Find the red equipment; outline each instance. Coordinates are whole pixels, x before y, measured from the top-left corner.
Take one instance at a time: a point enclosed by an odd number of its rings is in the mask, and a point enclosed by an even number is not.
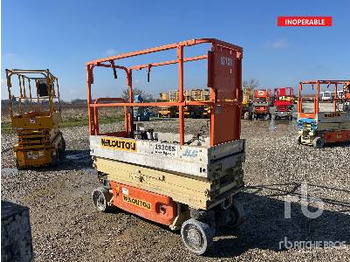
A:
[[[257,89],[259,90],[254,90],[253,107],[253,111],[252,118],[255,119],[262,118],[267,119],[271,119],[270,108],[272,100],[272,93],[270,89]]]
[[[292,120],[293,107],[294,97],[294,91],[292,87],[282,87],[280,88],[275,88],[274,91],[274,104],[275,110],[274,115],[275,119],[282,118],[287,118],[291,120]]]

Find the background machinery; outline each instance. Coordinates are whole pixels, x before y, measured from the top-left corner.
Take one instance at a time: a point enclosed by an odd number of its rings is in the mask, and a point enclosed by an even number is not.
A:
[[[279,88],[275,88],[274,91],[274,109],[273,116],[275,119],[286,118],[291,120],[293,119],[294,99],[294,91],[292,87],[283,87]]]
[[[150,112],[149,108],[145,107],[139,107],[135,106],[134,108],[133,106],[133,116],[135,120],[140,121],[149,121],[150,119],[151,112]],[[135,95],[134,98],[134,102],[137,103],[143,103],[144,101],[141,95]]]
[[[209,101],[209,96],[210,92],[209,89],[190,89],[188,90],[184,90],[185,101]],[[209,107],[203,106],[190,107],[186,106],[184,110],[185,117],[198,118],[204,117],[208,117],[210,113],[209,111]],[[168,106],[166,107],[161,107],[158,113],[158,117],[167,117],[169,118],[178,117],[179,113],[176,106]],[[164,92],[160,93],[160,97],[159,101],[164,102],[174,102],[178,101],[178,97],[179,95],[178,90],[170,90],[168,93]]]
[[[242,110],[242,115],[243,119],[248,120],[252,118],[252,110],[253,92],[253,88],[251,87],[244,87],[243,89],[243,93]]]
[[[256,120],[257,119],[261,118],[266,119],[266,120],[271,118],[270,107],[272,104],[272,94],[270,89],[256,89],[258,90],[254,90],[253,105],[252,114],[252,118]]]
[[[62,159],[65,149],[65,142],[59,128],[59,124],[61,120],[60,97],[58,79],[48,70],[28,70],[16,69],[10,70],[6,69],[6,75],[10,105],[11,125],[17,134],[18,142],[14,148],[16,159],[17,167],[21,169],[25,168],[45,166],[52,164],[56,164]],[[17,83],[17,89],[13,91],[13,78]]]
[[[169,105],[165,106],[159,107],[158,113],[158,117],[160,118],[162,117],[173,118],[177,116],[178,116],[178,109],[176,106],[172,105]],[[173,91],[169,91],[169,93],[164,92],[160,93],[160,97],[159,102],[176,102],[178,98],[178,93],[177,93]]]
[[[315,80],[317,81],[300,82],[299,86],[298,105],[298,136],[297,140],[299,144],[312,145],[317,148],[321,148],[326,144],[330,144],[340,142],[350,142],[350,80]],[[326,86],[328,89],[333,88],[333,110],[322,110],[320,105],[320,91],[322,86]],[[307,104],[302,94],[302,92],[305,86],[316,88],[316,93],[311,104]],[[338,97],[338,90],[342,90],[343,94],[342,97]]]
[[[194,39],[186,41],[91,61],[87,63],[87,75],[90,143],[91,153],[101,186],[93,191],[93,201],[99,211],[106,211],[109,207],[114,206],[152,221],[168,226],[173,230],[180,230],[184,245],[195,254],[202,254],[210,247],[217,228],[221,226],[237,227],[242,220],[242,208],[235,196],[244,187],[242,164],[245,154],[245,142],[240,138],[242,86],[242,48],[216,39]],[[133,102],[132,71],[154,67],[177,64],[179,87],[177,101],[169,102],[137,103]],[[95,67],[103,67],[124,70],[131,99],[126,102],[115,97],[111,103],[93,103],[92,94],[92,86],[94,82],[93,72]],[[158,107],[177,106],[179,114],[179,128],[177,133],[162,133],[152,129],[146,130],[140,123],[134,124],[133,116],[128,108],[135,106],[147,106]],[[184,91],[184,63],[208,59],[208,85],[210,92],[208,101],[186,101]],[[210,108],[210,126],[207,134],[185,134],[185,106],[190,107],[202,106]],[[98,110],[102,107],[120,107],[125,109],[125,129],[109,133],[100,133],[98,122]],[[156,55],[165,50],[176,50],[177,58],[168,61],[125,67],[114,62],[122,63],[124,58],[152,53]],[[210,45],[210,51],[200,56],[184,57],[184,50],[196,45]]]

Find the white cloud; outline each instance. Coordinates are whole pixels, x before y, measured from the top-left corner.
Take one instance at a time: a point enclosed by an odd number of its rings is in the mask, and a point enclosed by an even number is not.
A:
[[[4,58],[9,59],[11,59],[17,56],[15,53],[5,53],[4,56]]]
[[[117,50],[113,49],[107,49],[105,52],[105,54],[109,56],[115,55],[119,52]]]
[[[289,44],[286,38],[282,38],[280,39],[276,39],[278,40],[266,42],[264,46],[267,48],[280,49],[281,49],[285,48],[289,46]]]

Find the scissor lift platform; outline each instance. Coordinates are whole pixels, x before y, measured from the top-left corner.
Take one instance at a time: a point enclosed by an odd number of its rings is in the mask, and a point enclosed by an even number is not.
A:
[[[18,143],[14,146],[17,168],[19,169],[32,168],[58,164],[62,159],[65,149],[65,142],[59,127],[61,120],[60,98],[58,80],[49,70],[32,70],[16,69],[10,70],[6,69],[6,73],[9,96],[10,105],[11,125],[17,135]],[[18,90],[14,90],[13,85],[13,79],[18,78]],[[36,86],[32,86],[33,82]]]
[[[298,135],[297,140],[299,144],[312,145],[316,148],[321,148],[328,144],[332,144],[344,142],[350,142],[350,80],[317,80],[315,81],[300,82],[299,86],[298,107]],[[325,86],[327,84],[327,88],[334,87],[333,107],[333,111],[323,112],[320,109],[320,92],[321,86]],[[312,112],[306,112],[303,106],[305,102],[305,99],[302,94],[303,86],[308,85],[316,86],[316,94],[313,98],[313,108]],[[342,96],[338,97],[338,91],[342,90]]]
[[[196,254],[203,254],[210,246],[217,227],[222,226],[237,227],[242,220],[242,208],[234,196],[244,187],[242,164],[245,158],[245,142],[240,138],[241,124],[242,80],[242,48],[216,39],[195,39],[96,60],[86,63],[87,75],[90,145],[93,162],[102,186],[93,191],[93,201],[99,211],[106,211],[109,207],[114,206],[158,223],[169,226],[173,230],[181,229],[181,236],[186,247]],[[137,103],[133,102],[132,74],[133,70],[147,69],[149,78],[151,69],[172,64],[178,64],[179,89],[177,101]],[[165,134],[152,130],[141,129],[133,120],[132,107],[163,107],[174,106],[178,108],[179,132],[174,134]],[[92,86],[94,82],[94,70],[97,67],[111,68],[116,79],[118,69],[125,72],[129,94],[128,102],[120,98],[92,98]],[[184,62],[208,60],[208,86],[210,90],[210,99],[206,101],[186,101],[184,86]],[[209,134],[206,138],[202,133],[185,135],[185,108],[196,106],[207,107],[210,114]],[[124,109],[124,130],[118,130],[112,133],[100,133],[97,110],[103,107],[119,107]],[[175,60],[131,66],[116,65],[116,62],[121,63],[124,59],[169,50],[176,50],[178,56]],[[210,46],[210,50],[204,55],[192,57],[184,57],[184,48],[205,44]]]

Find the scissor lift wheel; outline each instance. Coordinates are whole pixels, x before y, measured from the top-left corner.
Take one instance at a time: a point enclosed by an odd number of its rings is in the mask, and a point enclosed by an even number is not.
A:
[[[297,136],[295,141],[296,141],[298,145],[301,145],[303,143],[301,141],[302,137],[303,136],[299,135]]]
[[[325,143],[324,139],[320,137],[316,137],[313,141],[312,143],[315,148],[320,148],[324,147]]]
[[[243,222],[244,218],[244,210],[242,205],[238,200],[234,200],[234,201],[232,204],[229,208],[229,222],[225,225],[230,228],[235,228],[239,226]]]
[[[112,197],[112,195],[113,194],[109,193],[108,189],[107,189],[103,187],[98,187],[100,188],[95,189],[92,194],[93,202],[97,210],[101,212],[107,212],[109,209],[108,203]]]
[[[198,255],[202,255],[209,249],[212,244],[214,235],[215,234],[214,230],[210,228],[207,224],[201,222],[194,219],[189,219],[182,224],[181,231],[181,235],[184,245],[192,252]]]

